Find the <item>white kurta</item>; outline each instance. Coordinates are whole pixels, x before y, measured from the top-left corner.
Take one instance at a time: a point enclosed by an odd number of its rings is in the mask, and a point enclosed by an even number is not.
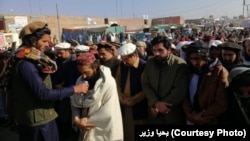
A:
[[[80,112],[79,108],[85,107],[89,107],[88,118],[88,123],[94,124],[95,127],[88,131],[84,132],[85,136],[83,140],[86,141],[123,141],[123,130],[122,119],[116,84],[114,79],[111,74],[110,68],[100,65],[101,72],[101,76],[96,82],[94,88],[90,90],[88,94],[83,94],[87,97],[83,100],[81,95],[76,95],[76,94],[71,96],[72,113],[73,119],[80,116]],[[77,84],[82,82],[82,75],[77,80]]]

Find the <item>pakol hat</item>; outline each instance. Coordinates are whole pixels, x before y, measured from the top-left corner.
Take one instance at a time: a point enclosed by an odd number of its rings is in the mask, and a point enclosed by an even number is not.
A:
[[[137,41],[136,44],[137,47],[146,47],[146,43],[143,41]]]
[[[200,40],[196,40],[198,41],[195,41],[188,45],[187,52],[188,54],[197,53],[204,55],[205,55],[207,54],[209,50],[208,49],[208,45],[204,42]]]
[[[63,43],[59,43],[55,45],[55,48],[56,50],[69,49],[71,48],[71,44],[66,42],[61,42]]]
[[[89,46],[83,45],[77,45],[75,48],[75,52],[85,52],[89,51],[90,47],[89,49]]]
[[[24,36],[32,34],[36,31],[40,29],[42,29],[46,27],[47,27],[47,23],[40,21],[35,21],[31,23],[30,23],[22,28],[22,29],[19,35],[19,37],[21,40]]]
[[[121,43],[115,42],[107,42],[109,43],[117,48],[120,48],[121,47]]]
[[[79,42],[73,39],[68,40],[66,41],[72,45],[70,46],[77,47],[75,46],[80,45]]]
[[[243,47],[234,42],[228,42],[224,43],[219,45],[219,46],[221,49],[230,50],[236,51],[240,51],[244,48]]]
[[[106,42],[104,41],[97,44],[97,50],[102,49],[100,48],[111,49],[113,45],[109,42]]]
[[[123,45],[122,44],[121,48],[118,49],[118,51],[119,55],[124,56],[125,55],[129,55],[135,52],[136,50],[136,46],[132,43],[127,43]]]
[[[233,67],[229,74],[228,78],[229,82],[232,82],[233,79],[239,75],[248,71],[250,72],[250,67],[245,65],[237,65],[239,66],[235,66],[234,69]]]

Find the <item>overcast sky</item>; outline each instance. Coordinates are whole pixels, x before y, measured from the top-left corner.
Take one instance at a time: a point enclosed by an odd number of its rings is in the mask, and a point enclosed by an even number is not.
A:
[[[21,14],[36,16],[53,15],[57,15],[57,10],[60,16],[78,16],[87,17],[128,18],[143,18],[143,15],[148,15],[148,18],[152,18],[174,16],[182,16],[186,19],[199,18],[203,17],[207,18],[209,15],[213,15],[215,17],[225,16],[232,17],[236,16],[243,15],[243,0],[0,0],[0,14]],[[246,17],[247,13],[247,5],[250,4],[250,0],[245,0],[246,4],[244,14]]]

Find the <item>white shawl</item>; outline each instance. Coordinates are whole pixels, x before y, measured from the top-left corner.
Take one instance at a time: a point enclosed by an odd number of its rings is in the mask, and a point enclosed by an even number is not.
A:
[[[79,108],[84,107],[89,107],[88,119],[88,123],[91,123],[95,125],[95,127],[89,131],[85,132],[83,141],[123,141],[123,130],[122,119],[117,89],[115,81],[111,74],[110,68],[100,65],[101,72],[101,76],[96,82],[94,88],[87,95],[86,101],[79,101],[79,98],[83,98],[79,95],[75,94],[71,96],[72,114],[74,120],[74,117],[79,117],[80,113]],[[77,81],[78,83],[81,79],[81,75]]]

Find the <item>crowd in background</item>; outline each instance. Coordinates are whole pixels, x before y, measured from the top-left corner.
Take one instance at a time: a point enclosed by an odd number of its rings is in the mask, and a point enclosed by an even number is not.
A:
[[[40,139],[45,141],[88,140],[117,140],[134,141],[135,125],[145,125],[149,124],[158,125],[241,125],[250,124],[250,48],[250,34],[249,30],[235,31],[227,31],[220,27],[214,27],[189,35],[182,35],[178,30],[159,33],[152,35],[152,40],[125,40],[121,42],[108,36],[96,44],[88,40],[81,46],[77,41],[73,40],[56,44],[50,44],[50,31],[47,25],[42,22],[35,22],[26,26],[19,35],[24,43],[13,53],[6,51],[1,51],[1,63],[0,67],[4,67],[10,56],[14,56],[18,60],[13,63],[12,77],[11,94],[7,93],[3,87],[1,88],[0,103],[0,118],[3,123],[10,119],[14,121],[19,128],[20,140],[35,140]],[[30,137],[31,132],[34,136]]]

